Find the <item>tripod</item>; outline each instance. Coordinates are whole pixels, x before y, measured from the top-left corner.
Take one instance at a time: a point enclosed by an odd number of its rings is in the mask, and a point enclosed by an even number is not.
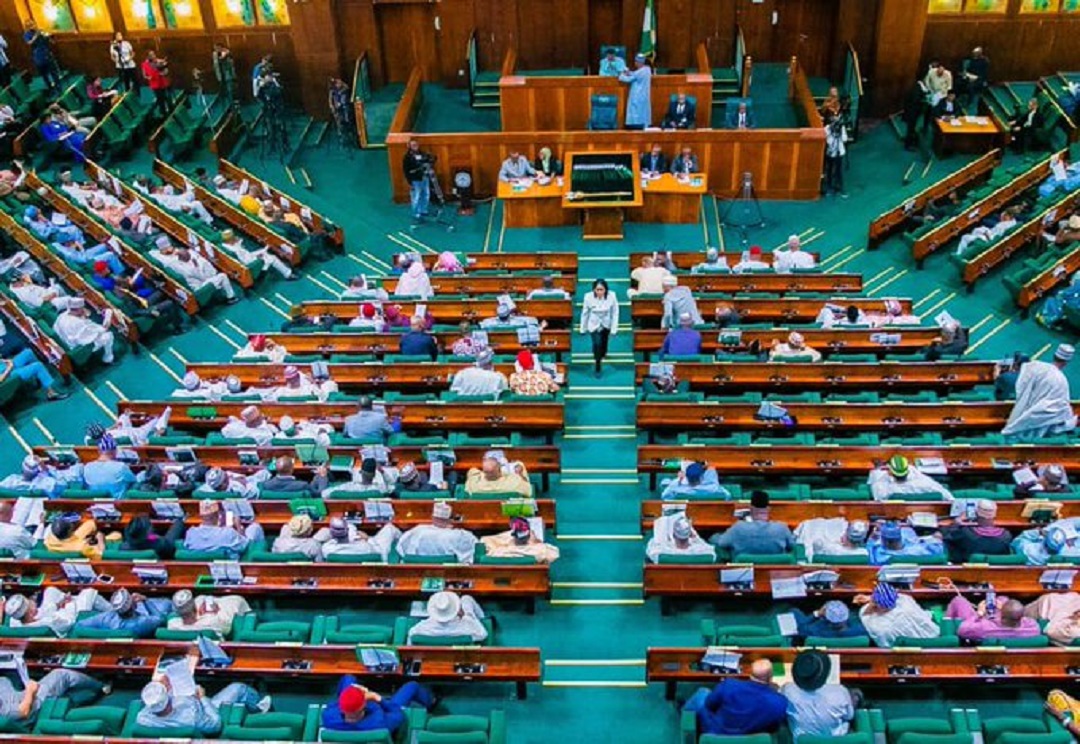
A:
[[[426,177],[429,183],[430,195],[430,203],[435,206],[434,221],[445,226],[447,232],[455,231],[454,217],[456,213],[454,210],[446,210],[447,200],[435,172],[433,159],[427,159],[424,164]],[[422,223],[414,222],[410,228],[414,230]]]
[[[281,162],[285,162],[289,148],[287,131],[280,108],[269,103],[263,103],[263,115],[258,121],[259,126],[254,133],[260,142],[260,158],[265,160],[267,156],[276,155]]]
[[[721,217],[722,225],[735,228],[739,231],[741,243],[745,248],[749,242],[749,227],[764,227],[766,223],[760,204],[753,187],[751,172],[744,172],[741,189],[734,197],[728,199]]]

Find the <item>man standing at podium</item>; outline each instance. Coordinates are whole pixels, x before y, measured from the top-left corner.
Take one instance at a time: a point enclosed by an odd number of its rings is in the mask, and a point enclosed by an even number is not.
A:
[[[645,55],[638,53],[635,57],[635,69],[631,71],[625,71],[619,75],[619,80],[629,85],[625,123],[626,128],[640,130],[651,126],[651,80],[652,72],[646,61]]]

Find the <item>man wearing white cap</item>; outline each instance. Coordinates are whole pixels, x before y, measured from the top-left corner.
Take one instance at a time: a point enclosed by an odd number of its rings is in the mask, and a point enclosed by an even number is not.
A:
[[[3,606],[3,614],[11,627],[48,627],[57,637],[64,638],[75,624],[79,614],[83,612],[94,611],[101,612],[109,610],[112,606],[94,589],[84,589],[75,595],[60,590],[54,587],[47,587],[42,593],[40,601],[22,595],[14,594],[8,597]]]
[[[201,523],[185,532],[183,548],[190,551],[207,552],[224,551],[229,559],[236,560],[243,554],[252,542],[262,542],[265,537],[262,526],[255,521],[246,526],[223,510],[219,501],[210,499],[199,501],[199,512]]]
[[[294,365],[287,365],[283,371],[283,384],[272,388],[264,388],[258,391],[264,400],[277,400],[283,398],[293,398],[314,396],[324,401],[330,393],[338,391],[337,384],[330,380],[322,383],[315,382],[311,376],[303,373]]]
[[[679,316],[679,326],[669,331],[664,340],[660,350],[660,357],[665,358],[671,356],[691,356],[701,354],[702,337],[700,332],[694,329],[692,316],[688,313],[684,313]]]
[[[63,491],[65,484],[58,476],[54,468],[33,454],[28,454],[22,460],[20,472],[9,475],[0,481],[0,489],[28,492],[40,492],[50,497],[55,497]],[[7,523],[10,518],[10,510],[7,519],[0,514],[0,522]],[[0,505],[1,510],[10,504]],[[77,479],[81,481],[81,476]]]
[[[427,605],[427,617],[416,624],[409,630],[406,643],[411,645],[415,636],[446,637],[469,637],[473,642],[480,643],[489,637],[487,630],[481,621],[486,616],[478,603],[469,595],[462,596],[450,591],[442,591],[436,593],[429,598]]]
[[[682,512],[666,515],[655,518],[653,525],[653,534],[646,548],[646,558],[653,563],[659,563],[661,555],[696,556],[706,556],[715,561],[715,548],[700,537],[692,525],[691,520]]]
[[[164,624],[172,606],[170,600],[159,598],[149,599],[140,594],[134,594],[122,588],[114,592],[109,601],[110,608],[78,621],[75,626],[80,629],[117,631],[135,638],[149,638]]]
[[[672,275],[663,279],[662,283],[664,294],[662,302],[663,312],[661,323],[661,328],[665,330],[677,327],[681,316],[688,315],[692,321],[690,325],[702,325],[704,321],[692,292],[688,287],[678,285],[677,278]]]
[[[969,562],[973,554],[990,555],[1007,555],[1011,553],[1012,536],[1009,531],[995,524],[998,508],[996,502],[986,499],[981,499],[976,502],[976,518],[974,524],[964,521],[942,529],[942,537],[951,563],[963,564]]]
[[[33,309],[39,309],[47,303],[59,312],[66,309],[69,299],[62,286],[56,284],[54,280],[48,285],[35,283],[33,277],[27,273],[18,273],[13,279],[9,287],[19,302]]]
[[[168,264],[192,290],[197,291],[207,285],[213,286],[215,290],[222,292],[226,298],[228,305],[239,301],[227,276],[215,268],[208,260],[184,247],[177,249]]]
[[[225,385],[224,381],[211,382],[203,381],[195,371],[187,371],[181,381],[181,387],[174,390],[171,394],[172,398],[199,399],[218,400],[225,392]]]
[[[863,520],[848,520],[842,517],[833,518],[814,518],[801,522],[794,531],[795,543],[803,546],[808,560],[813,560],[815,555],[820,555],[826,562],[829,556],[868,556],[866,545],[869,535],[869,524]]]
[[[270,473],[263,468],[251,475],[229,472],[221,468],[211,468],[206,473],[204,483],[195,489],[196,497],[226,493],[230,493],[242,498],[257,498],[259,493],[259,484],[270,478]]]
[[[32,534],[24,525],[13,523],[14,509],[13,502],[9,501],[0,502],[0,549],[10,551],[16,559],[23,560],[27,559],[36,542]],[[35,470],[40,466],[35,456],[31,454],[25,457],[23,463],[23,472],[27,473],[28,467]],[[4,487],[0,481],[0,488]]]
[[[454,527],[452,523],[452,506],[447,501],[438,501],[434,504],[432,523],[428,525],[419,525],[404,533],[397,543],[397,552],[402,556],[417,556],[428,557],[452,555],[462,564],[472,564],[474,560],[474,551],[478,540],[474,534],[466,530]]]
[[[705,261],[692,267],[691,274],[726,274],[731,272],[731,267],[726,263],[726,258],[722,258],[718,249],[714,247],[711,247],[706,250]]]
[[[1046,437],[1072,432],[1077,427],[1077,417],[1072,407],[1069,383],[1062,371],[1075,354],[1074,346],[1061,343],[1055,351],[1052,363],[1031,360],[1022,366],[1016,385],[1017,397],[1013,408],[1002,432],[1009,442],[1034,442]]]
[[[384,524],[374,536],[370,537],[351,523],[339,517],[335,517],[330,520],[328,528],[330,539],[322,545],[323,556],[327,558],[334,555],[365,555],[378,554],[383,562],[387,561],[393,544],[402,534],[399,528],[391,523]]]
[[[106,364],[111,364],[114,360],[114,334],[108,329],[112,321],[112,311],[108,310],[104,313],[101,325],[90,319],[85,301],[82,297],[74,297],[69,300],[66,311],[59,315],[54,324],[54,330],[62,342],[71,350],[90,344],[95,351],[102,351],[102,361]]]
[[[148,195],[170,212],[180,212],[191,215],[200,221],[208,225],[213,224],[213,218],[202,203],[197,199],[193,190],[187,189],[179,194],[171,184],[147,188],[146,183],[134,182],[134,188],[144,194]]]
[[[191,590],[181,589],[174,594],[171,601],[174,614],[167,620],[167,628],[171,630],[192,631],[212,631],[222,638],[228,636],[232,629],[235,616],[251,613],[251,607],[245,598],[235,595],[216,597],[204,595],[194,596]]]
[[[800,236],[794,234],[789,237],[785,248],[774,252],[773,259],[773,268],[778,273],[790,273],[795,270],[808,270],[816,267],[816,262],[813,255],[802,249]]]
[[[225,439],[253,439],[257,446],[265,447],[270,445],[274,437],[278,435],[279,431],[278,427],[268,422],[257,406],[250,405],[241,410],[239,419],[231,416],[220,432]]]
[[[268,246],[255,250],[250,250],[246,247],[242,238],[238,237],[232,229],[225,229],[220,233],[221,248],[226,252],[231,254],[241,262],[250,267],[257,264],[254,268],[256,274],[264,268],[274,270],[287,280],[299,279],[299,275],[294,275],[293,271],[289,265],[271,251]]]
[[[523,463],[517,462],[511,463],[489,451],[483,458],[481,468],[471,468],[468,472],[465,485],[466,492],[471,496],[481,494],[512,494],[517,497],[532,498],[533,488]]]
[[[367,300],[381,302],[389,301],[389,294],[382,288],[380,279],[368,279],[365,275],[361,274],[350,279],[348,286],[341,294],[341,299]]]
[[[474,366],[464,368],[455,373],[450,386],[450,391],[460,396],[488,396],[497,397],[509,388],[508,380],[504,374],[494,369],[493,363],[494,355],[490,349],[483,349],[477,355]]]
[[[481,329],[504,328],[517,328],[531,325],[545,327],[537,318],[521,314],[515,312],[517,306],[510,297],[505,295],[499,297],[496,307],[496,316],[492,318],[486,318],[480,321]]]
[[[34,721],[44,701],[49,699],[66,698],[71,692],[84,690],[97,695],[108,695],[111,691],[111,686],[106,685],[83,673],[68,669],[54,669],[45,675],[38,681],[31,680],[20,690],[16,690],[11,680],[7,677],[0,677],[0,717],[9,721]]]
[[[266,713],[271,709],[272,699],[268,696],[261,697],[255,689],[243,683],[231,683],[212,697],[207,697],[202,688],[198,686],[194,695],[175,695],[168,674],[155,674],[151,682],[144,687],[141,693],[142,708],[138,712],[136,720],[138,725],[150,728],[165,729],[179,728],[193,729],[197,737],[213,737],[219,734],[224,726],[218,709],[226,705],[243,705],[248,713]],[[192,676],[200,659],[197,649],[184,660],[178,660],[173,664],[188,664]]]
[[[1039,466],[1033,473],[1029,468],[1014,472],[1014,479],[1018,481],[1013,494],[1018,498],[1024,498],[1046,494],[1065,493],[1073,491],[1066,471],[1063,465],[1054,463]]]
[[[803,335],[796,331],[791,331],[786,342],[780,342],[774,339],[769,355],[769,361],[784,361],[789,359],[807,357],[810,362],[819,362],[822,358],[821,353],[806,345]]]
[[[638,52],[635,56],[633,71],[626,70],[617,75],[620,81],[629,85],[625,121],[626,128],[641,130],[649,127],[651,123],[651,85],[652,69],[647,62],[646,56]]]
[[[280,418],[278,423],[279,433],[275,438],[276,441],[289,443],[294,441],[307,442],[312,441],[321,446],[329,446],[331,442],[330,436],[334,431],[333,426],[325,423],[316,423],[303,418],[297,421],[287,414]]]

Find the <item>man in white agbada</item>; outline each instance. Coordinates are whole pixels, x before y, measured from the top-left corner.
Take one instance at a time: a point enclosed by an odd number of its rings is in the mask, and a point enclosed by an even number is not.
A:
[[[1005,210],[1001,215],[998,222],[992,227],[981,225],[977,226],[960,238],[955,254],[961,257],[973,243],[979,241],[985,243],[989,243],[998,239],[1018,225],[1017,219],[1011,210]]]
[[[478,603],[469,595],[462,596],[450,591],[435,592],[429,599],[427,605],[428,616],[413,626],[408,633],[406,644],[412,644],[414,636],[449,637],[468,637],[474,642],[483,642],[488,636],[487,630],[481,621],[486,615]]]
[[[362,460],[360,468],[351,468],[351,481],[336,485],[323,491],[323,498],[350,498],[349,494],[366,494],[370,496],[388,495],[392,493],[399,478],[400,471],[396,468],[388,465],[380,466],[374,457],[366,457]]]
[[[272,553],[297,553],[305,555],[309,560],[319,562],[323,561],[322,545],[331,538],[328,528],[322,528],[317,532],[313,532],[314,527],[311,517],[306,514],[299,514],[294,516],[282,527],[278,537],[273,542]]]
[[[653,535],[646,547],[646,556],[651,563],[658,563],[661,555],[700,555],[715,558],[715,548],[700,537],[684,513],[678,513],[659,517],[654,520]]]
[[[29,274],[22,274],[10,284],[10,289],[22,304],[35,309],[41,308],[44,304],[48,303],[58,311],[63,311],[67,307],[70,298],[66,295],[64,289],[53,281],[47,286],[35,283]]]
[[[1010,442],[1033,442],[1045,437],[1073,431],[1077,425],[1077,417],[1072,407],[1069,383],[1062,371],[1075,354],[1073,345],[1061,344],[1056,349],[1052,363],[1030,361],[1023,365],[1016,383],[1016,401],[1002,432]]]
[[[55,469],[33,454],[27,454],[22,461],[20,472],[9,474],[0,481],[0,488],[11,491],[40,492],[52,497],[59,495],[66,485],[66,481],[61,479]],[[17,546],[23,543],[21,539],[15,540],[14,535],[10,535],[10,540],[4,537],[8,527],[16,527],[11,524],[12,509],[9,503],[3,501],[0,505],[0,548],[16,551],[16,558],[26,559],[26,555],[19,556],[15,548],[8,544],[9,542]],[[81,483],[81,465],[74,481]]]
[[[47,627],[58,637],[65,637],[72,629],[80,612],[94,611],[105,612],[111,609],[109,602],[100,596],[95,589],[87,588],[74,595],[62,591],[54,587],[48,587],[43,591],[40,603],[22,595],[12,595],[7,598],[3,608],[4,615],[12,627]]]
[[[181,381],[182,387],[175,389],[171,394],[171,398],[198,399],[216,400],[226,393],[226,385],[224,381],[212,382],[204,382],[195,371],[187,371]]]
[[[59,175],[59,188],[82,206],[85,206],[88,200],[97,193],[98,189],[92,182],[83,184],[74,181],[70,170],[64,170]]]
[[[227,637],[231,632],[235,616],[251,613],[251,607],[245,598],[234,595],[215,597],[204,595],[194,596],[190,590],[182,589],[174,594],[172,598],[173,609],[176,614],[168,619],[167,628],[171,630],[188,631],[212,631],[222,638]]]
[[[779,273],[790,273],[794,270],[812,269],[816,267],[816,262],[813,255],[802,249],[800,237],[794,234],[788,237],[786,249],[773,252],[773,269]]]
[[[331,442],[330,436],[334,431],[333,426],[325,423],[317,423],[302,418],[298,423],[291,416],[285,415],[280,418],[278,423],[279,433],[275,438],[276,441],[291,441],[298,440],[302,442],[312,441],[321,446],[329,446]]]
[[[249,265],[259,261],[266,269],[272,269],[288,280],[293,278],[293,272],[290,266],[266,247],[255,250],[249,250],[242,239],[236,235],[232,229],[227,229],[222,231],[220,236],[222,248],[243,263]]]
[[[175,271],[191,289],[197,291],[207,284],[224,293],[229,304],[239,301],[226,275],[218,270],[205,259],[193,253],[186,248],[174,249],[167,236],[160,236],[155,243],[156,249],[151,251],[151,256],[167,267]]]
[[[262,469],[251,475],[229,472],[219,468],[211,468],[206,474],[204,482],[194,492],[197,497],[209,495],[234,494],[238,497],[251,499],[259,497],[259,485],[272,477],[268,470]]]
[[[359,299],[384,302],[389,300],[389,294],[379,285],[378,280],[369,281],[365,275],[359,275],[350,280],[348,286],[341,294],[341,299]]]
[[[25,525],[14,521],[14,501],[0,502],[0,549],[10,551],[17,560],[26,560],[36,543],[34,536],[27,530]],[[23,460],[23,472],[27,473],[29,463],[36,463],[33,467],[37,467],[37,458],[31,454]],[[29,500],[23,500],[24,504]],[[51,495],[49,491],[44,492]]]
[[[258,446],[263,447],[269,446],[274,438],[278,433],[278,427],[268,422],[257,406],[252,405],[244,408],[240,414],[240,418],[230,417],[228,422],[222,427],[221,435],[227,439],[253,439]]]
[[[133,424],[130,412],[121,413],[115,423],[106,430],[115,439],[127,438],[135,446],[143,446],[147,445],[151,436],[164,436],[168,429],[168,425],[172,410],[171,406],[167,406],[160,415],[152,418],[142,425]]]
[[[1078,529],[1080,518],[1074,517],[1054,521],[1042,529],[1036,528],[1023,531],[1011,542],[1012,553],[1024,556],[1028,565],[1045,566],[1053,560],[1080,556],[1080,533]]]
[[[946,487],[921,471],[903,456],[895,454],[884,466],[871,471],[867,480],[873,499],[878,502],[885,501],[897,495],[924,494],[940,494],[943,501],[953,501],[953,495]]]
[[[706,252],[705,261],[695,265],[691,269],[691,274],[726,274],[731,272],[731,267],[727,264],[726,257],[722,257],[718,249],[714,247],[709,247]]]
[[[273,363],[281,364],[288,355],[288,350],[282,345],[276,343],[260,334],[255,334],[250,337],[247,344],[233,355],[234,360],[257,358],[264,358]]]
[[[941,634],[941,630],[935,623],[931,613],[921,608],[913,598],[905,594],[900,594],[892,585],[885,583],[878,583],[870,595],[858,595],[853,600],[854,604],[861,605],[860,618],[867,633],[878,647],[890,648],[901,638],[938,638]]]
[[[815,555],[822,556],[846,555],[868,556],[866,545],[869,533],[869,525],[864,520],[854,520],[850,522],[841,516],[834,518],[814,518],[801,522],[794,531],[795,542],[803,546],[808,561],[812,561]]]
[[[190,214],[200,221],[208,225],[213,223],[213,218],[202,203],[196,199],[194,191],[189,189],[180,193],[171,185],[167,184],[159,188],[148,189],[143,183],[136,181],[133,187],[138,191],[149,196],[160,204],[167,210],[174,212],[178,211]]]
[[[477,355],[473,366],[464,368],[455,373],[450,386],[450,390],[458,395],[467,396],[497,396],[508,389],[509,385],[506,376],[493,368],[494,353],[489,349],[483,349]]]
[[[391,523],[384,524],[375,535],[371,537],[340,517],[333,517],[329,523],[329,540],[322,545],[323,556],[328,558],[335,555],[379,555],[382,561],[387,561],[393,544],[402,534],[399,528]]]
[[[268,388],[252,388],[251,391],[257,393],[265,401],[272,401],[284,398],[312,396],[324,401],[330,394],[338,390],[338,385],[331,380],[316,382],[311,376],[304,374],[294,365],[288,365],[283,369],[284,385]]]
[[[461,564],[473,564],[474,552],[478,539],[474,534],[466,530],[454,527],[451,522],[453,512],[450,504],[445,501],[437,501],[433,508],[432,524],[426,525],[419,525],[404,533],[398,541],[396,549],[400,556],[435,556],[454,555]]]
[[[67,309],[58,316],[54,324],[54,330],[59,338],[70,348],[74,349],[84,345],[92,345],[95,351],[101,351],[103,364],[111,364],[114,360],[114,335],[108,328],[112,320],[112,313],[110,309],[104,313],[101,325],[89,319],[84,298],[75,296],[68,301]]]

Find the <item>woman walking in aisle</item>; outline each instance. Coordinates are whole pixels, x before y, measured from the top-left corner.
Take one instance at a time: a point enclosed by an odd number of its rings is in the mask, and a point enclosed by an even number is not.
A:
[[[599,278],[594,281],[591,292],[585,296],[580,323],[580,334],[588,333],[591,337],[596,379],[601,377],[601,362],[607,356],[609,336],[617,334],[619,318],[619,308],[617,298],[604,279]]]

